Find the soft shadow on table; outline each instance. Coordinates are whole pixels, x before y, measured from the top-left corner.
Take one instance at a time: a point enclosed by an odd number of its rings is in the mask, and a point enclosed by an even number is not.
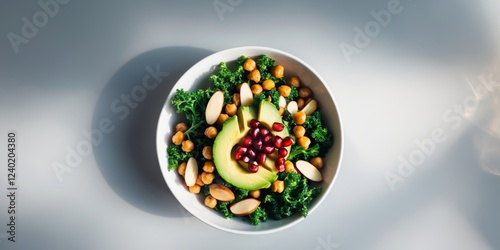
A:
[[[94,134],[93,138],[95,157],[102,174],[110,186],[119,196],[132,205],[146,212],[161,216],[174,217],[180,217],[184,214],[178,202],[171,193],[162,176],[156,153],[156,128],[160,112],[168,94],[180,76],[198,61],[212,53],[211,51],[190,47],[168,47],[152,50],[137,56],[123,65],[112,77],[103,90],[96,105],[92,125],[93,131],[103,131],[102,140],[98,135]],[[106,121],[111,121],[112,125],[106,125]],[[142,84],[145,77],[147,84]],[[161,81],[155,85],[157,79]]]
[[[469,127],[464,129],[460,137],[447,149],[436,148],[436,152],[443,150],[447,151],[433,164],[418,167],[413,174],[406,178],[405,182],[397,184],[395,192],[389,192],[382,196],[372,197],[366,197],[365,204],[354,209],[340,220],[335,222],[342,225],[342,230],[355,234],[359,234],[359,228],[363,228],[363,240],[348,246],[353,249],[369,249],[378,241],[384,231],[390,230],[394,226],[411,218],[427,205],[440,200],[456,209],[464,216],[464,220],[470,223],[471,228],[480,235],[486,244],[497,248],[500,244],[500,240],[497,236],[499,218],[498,213],[500,205],[494,191],[500,189],[500,183],[497,176],[482,170],[480,162],[475,153],[473,138],[478,129]]]

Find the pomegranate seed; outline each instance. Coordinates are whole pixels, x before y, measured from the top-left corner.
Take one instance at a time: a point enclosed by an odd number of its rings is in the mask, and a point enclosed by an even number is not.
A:
[[[249,158],[251,157],[249,157],[245,155],[245,156],[242,157],[241,160],[246,163],[249,163],[251,159]]]
[[[263,164],[265,161],[267,156],[266,153],[261,153],[257,156],[257,160],[256,160],[258,164]]]
[[[284,172],[285,171],[285,167],[283,163],[282,165],[280,165],[276,166],[276,167],[279,173],[280,172]]]
[[[274,146],[270,144],[266,144],[265,146],[264,144],[262,151],[267,154],[269,154],[273,153],[275,148],[274,147]]]
[[[250,148],[251,149],[248,149],[245,155],[251,158],[252,160],[256,155],[256,154],[255,150],[254,150]]]
[[[247,149],[246,147],[240,147],[242,146],[238,147],[235,154],[235,158],[236,160],[240,160],[245,153],[246,153]]]
[[[257,139],[255,140],[254,140],[253,144],[253,148],[258,151],[261,151],[263,147],[263,141],[261,139]]]
[[[259,167],[257,163],[255,162],[253,162],[248,165],[249,171],[254,173],[258,171]]]
[[[272,129],[275,131],[279,132],[283,131],[284,127],[284,125],[283,124],[278,122],[274,122],[272,125]]]
[[[270,131],[266,128],[261,128],[260,131],[260,135],[264,137],[270,134]]]
[[[276,148],[281,148],[283,139],[280,136],[276,135],[273,139],[273,143]]]
[[[260,130],[259,128],[252,128],[250,131],[250,133],[251,137],[256,138],[258,137]]]
[[[253,128],[258,128],[260,126],[260,122],[255,119],[252,119],[250,122],[250,126]]]
[[[243,139],[242,144],[243,146],[247,147],[251,146],[253,141],[251,137],[247,136]]]
[[[288,136],[284,138],[282,142],[282,146],[285,147],[287,147],[293,144],[294,142],[292,138],[293,137]]]
[[[285,148],[282,148],[278,149],[278,156],[283,157],[284,157],[288,154],[288,150]]]
[[[277,167],[279,165],[284,165],[285,159],[284,157],[278,157],[275,162],[275,166]]]
[[[266,135],[263,139],[263,143],[266,144],[271,144],[273,139],[273,136],[271,135]]]

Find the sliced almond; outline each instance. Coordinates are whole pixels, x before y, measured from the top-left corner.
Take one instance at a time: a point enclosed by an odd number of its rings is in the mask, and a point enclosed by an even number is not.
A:
[[[304,111],[306,115],[311,115],[317,108],[317,101],[313,99],[305,105],[301,111]]]
[[[284,97],[280,95],[279,100],[279,107],[281,107],[285,108],[286,106],[286,101],[285,97]]]
[[[219,184],[211,184],[209,188],[209,191],[212,196],[217,199],[217,200],[226,202],[231,201],[235,199],[235,196],[233,192],[227,187],[223,185]]]
[[[308,179],[315,182],[320,182],[324,179],[323,178],[321,173],[315,166],[308,162],[303,160],[299,160],[295,163],[295,167]]]
[[[198,165],[196,160],[194,157],[190,157],[188,161],[186,166],[185,175],[184,173],[185,182],[188,187],[195,185],[198,177]]]
[[[286,108],[287,108],[288,112],[290,112],[291,115],[292,113],[292,115],[298,111],[298,106],[296,101],[293,101],[289,102]]]
[[[261,202],[257,199],[253,198],[246,198],[235,203],[230,206],[230,210],[234,215],[241,216],[248,215],[255,211],[259,206]]]
[[[253,95],[250,86],[248,85],[249,84],[245,82],[241,84],[240,93],[240,99],[241,105],[244,105],[249,106],[253,104]]]
[[[216,91],[209,100],[207,104],[205,115],[206,117],[206,122],[210,125],[214,124],[221,113],[223,107],[224,101],[224,95],[223,91]]]

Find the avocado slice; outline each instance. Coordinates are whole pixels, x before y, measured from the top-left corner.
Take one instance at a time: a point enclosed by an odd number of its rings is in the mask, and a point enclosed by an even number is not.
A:
[[[284,129],[280,132],[273,131],[271,128],[274,122],[283,123],[282,119],[278,111],[275,106],[271,103],[264,100],[262,100],[259,106],[259,111],[257,119],[259,122],[271,130],[274,135],[278,135],[282,138],[289,136],[288,130]]]
[[[241,166],[239,164],[234,158],[232,154],[233,147],[240,142],[243,137],[247,134],[250,128],[248,124],[250,120],[255,118],[255,110],[249,106],[242,106],[238,112],[238,114],[228,119],[223,125],[223,127],[215,139],[213,147],[213,161],[220,176],[229,183],[237,187],[248,190],[256,190],[270,187],[271,183],[277,179],[277,175],[265,168],[261,168],[255,173],[249,172]]]

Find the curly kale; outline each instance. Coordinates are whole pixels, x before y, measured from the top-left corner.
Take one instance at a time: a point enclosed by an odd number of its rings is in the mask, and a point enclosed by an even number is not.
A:
[[[187,153],[183,151],[179,145],[172,144],[167,148],[168,160],[168,169],[171,170],[176,168],[183,162],[187,162],[187,161],[192,155],[192,153]]]
[[[233,216],[232,212],[229,209],[230,202],[218,202],[214,209],[219,212],[227,218],[232,218]]]
[[[268,214],[269,218],[276,219],[278,220],[290,216],[298,211],[303,217],[306,217],[308,213],[308,208],[310,204],[321,192],[321,186],[314,186],[305,178],[294,172],[284,172],[279,174],[278,179],[283,180],[285,188],[282,193],[268,192],[264,198],[264,207]]]
[[[219,63],[219,71],[209,76],[209,78],[213,83],[216,90],[222,90],[224,93],[224,104],[231,103],[232,93],[235,93],[237,85],[245,81],[246,81],[246,76],[245,71],[242,65],[240,63],[234,72],[230,70],[224,62]]]
[[[248,216],[252,225],[257,225],[268,220],[268,215],[266,211],[261,207],[258,207],[255,211]]]
[[[293,162],[298,160],[301,159],[308,161],[312,158],[317,156],[320,155],[320,145],[316,143],[314,145],[306,149],[305,149],[298,145],[294,143],[291,147],[291,149],[287,159],[288,160]]]
[[[333,145],[334,141],[333,135],[326,126],[323,121],[321,113],[317,109],[314,113],[306,117],[306,121],[303,125],[307,132],[306,135],[311,137],[317,143],[318,143],[321,149],[321,154],[325,154],[332,145]]]
[[[295,100],[298,96],[298,92],[297,88],[293,87],[295,86],[290,86],[291,90],[290,94],[289,96],[285,98],[287,103],[289,103],[291,101]]]

